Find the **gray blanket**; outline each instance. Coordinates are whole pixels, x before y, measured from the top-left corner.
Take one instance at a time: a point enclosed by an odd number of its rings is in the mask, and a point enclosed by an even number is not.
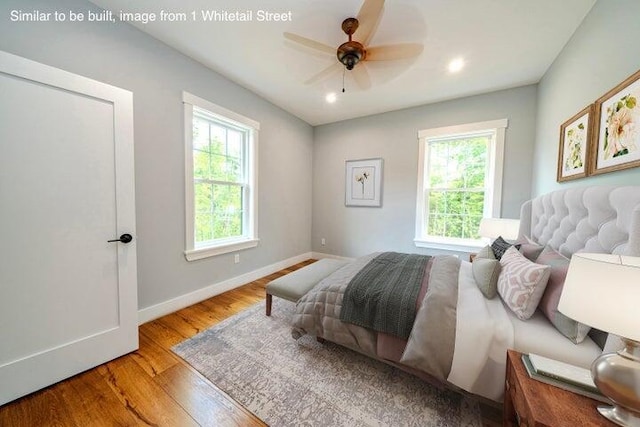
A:
[[[416,302],[424,277],[427,264],[431,256],[386,252],[377,256],[355,275],[346,288],[343,299],[340,320],[377,331],[408,339],[416,316]]]
[[[446,380],[451,370],[454,354],[456,335],[458,292],[458,279],[460,267],[460,260],[453,256],[439,256],[434,258],[429,281],[429,287],[417,314],[413,329],[400,363],[402,363],[426,372],[440,380]]]

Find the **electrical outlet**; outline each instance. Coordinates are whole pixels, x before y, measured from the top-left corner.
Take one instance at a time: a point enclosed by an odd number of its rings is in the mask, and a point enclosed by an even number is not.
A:
[[[234,257],[234,263],[236,264],[240,262],[240,256],[239,254],[235,254]]]
[[[321,244],[323,247],[326,243],[326,239],[325,238],[321,238]]]

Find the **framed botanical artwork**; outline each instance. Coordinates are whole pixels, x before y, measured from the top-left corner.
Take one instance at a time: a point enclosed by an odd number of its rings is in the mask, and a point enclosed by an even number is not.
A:
[[[593,146],[591,174],[599,174],[640,166],[640,103],[640,71],[638,71],[596,101],[595,108],[595,142]]]
[[[589,173],[590,147],[590,142],[592,137],[593,105],[589,105],[560,126],[560,140],[557,170],[557,181],[560,182],[585,177]]]
[[[376,159],[350,160],[346,160],[345,187],[345,206],[380,207],[382,200],[381,195],[383,161],[380,157]]]

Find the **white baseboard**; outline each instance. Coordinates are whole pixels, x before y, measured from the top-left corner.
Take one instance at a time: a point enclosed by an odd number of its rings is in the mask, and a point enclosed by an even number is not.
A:
[[[205,287],[189,293],[152,306],[138,310],[139,324],[145,323],[207,299],[261,278],[288,267],[311,258],[315,258],[315,253],[308,252],[258,269]]]
[[[314,259],[322,259],[326,258],[342,260],[347,261],[352,261],[355,259],[353,258],[345,257],[329,254],[317,252],[312,252],[311,254]]]

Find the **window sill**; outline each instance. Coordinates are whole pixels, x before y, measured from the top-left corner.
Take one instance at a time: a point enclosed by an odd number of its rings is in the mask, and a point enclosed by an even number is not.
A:
[[[187,261],[193,261],[228,253],[251,248],[255,247],[259,244],[259,239],[253,238],[223,244],[219,245],[202,248],[187,250],[184,253]]]
[[[457,243],[444,241],[440,241],[421,239],[417,238],[413,240],[416,247],[436,249],[442,250],[446,250],[458,252],[476,252],[483,247],[487,245],[481,242],[471,242]]]

